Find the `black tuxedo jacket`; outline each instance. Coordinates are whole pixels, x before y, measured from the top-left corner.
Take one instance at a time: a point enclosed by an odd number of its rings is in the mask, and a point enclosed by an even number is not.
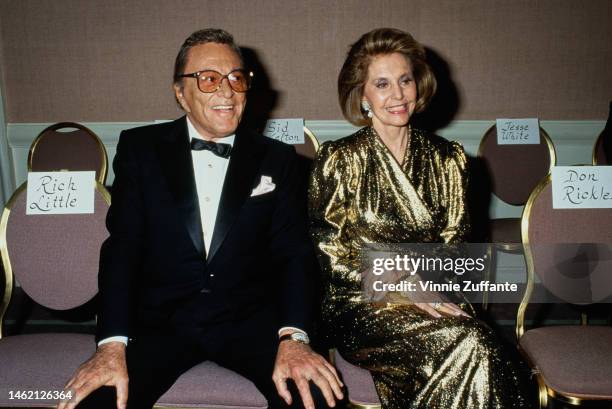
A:
[[[310,330],[314,303],[314,284],[317,272],[315,255],[308,238],[303,173],[299,170],[297,157],[293,148],[273,140],[238,129],[223,188],[209,254],[206,259],[186,121],[183,117],[173,122],[136,128],[122,132],[114,162],[115,179],[112,189],[112,203],[107,218],[109,237],[102,246],[99,277],[98,339],[116,335],[133,336],[146,331],[174,331],[184,327],[213,325],[247,317],[253,312],[264,309],[271,311],[266,317],[279,327],[292,326]],[[275,188],[271,193],[250,197],[264,175],[272,178]]]

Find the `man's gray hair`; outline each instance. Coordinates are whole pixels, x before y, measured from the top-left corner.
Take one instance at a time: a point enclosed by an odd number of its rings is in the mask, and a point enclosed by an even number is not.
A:
[[[234,50],[243,64],[243,59],[240,49],[234,41],[233,36],[225,30],[212,28],[208,28],[194,32],[185,40],[180,49],[176,58],[175,63],[173,80],[175,84],[180,84],[183,78],[179,76],[183,74],[184,69],[187,62],[188,53],[191,48],[201,44],[212,43],[225,44]]]

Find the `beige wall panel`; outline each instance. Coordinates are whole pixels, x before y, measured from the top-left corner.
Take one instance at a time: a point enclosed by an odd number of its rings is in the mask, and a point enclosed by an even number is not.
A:
[[[216,1],[194,0],[173,1],[153,0],[8,0],[0,2],[2,68],[7,122],[51,122],[63,120],[108,122],[141,121],[175,117],[181,113],[176,107],[171,90],[173,60],[184,37],[202,27],[222,27],[233,33],[239,43],[254,50],[270,78],[270,86],[279,94],[272,116],[314,119],[341,119],[336,100],[336,77],[348,47],[363,33],[375,27],[392,26],[407,30],[448,64],[451,81],[458,93],[459,107],[453,119],[490,119],[503,116],[537,116],[544,119],[604,119],[612,93],[612,0],[575,1],[565,0],[472,0],[414,1],[400,0],[304,1],[258,0]]]

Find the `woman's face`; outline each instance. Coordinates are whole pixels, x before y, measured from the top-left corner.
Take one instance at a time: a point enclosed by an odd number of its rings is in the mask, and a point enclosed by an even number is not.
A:
[[[368,68],[368,73],[364,88],[362,99],[368,102],[373,114],[372,120],[374,127],[387,126],[403,127],[407,125],[416,105],[417,95],[417,89],[410,62],[402,54],[394,53],[374,57]]]

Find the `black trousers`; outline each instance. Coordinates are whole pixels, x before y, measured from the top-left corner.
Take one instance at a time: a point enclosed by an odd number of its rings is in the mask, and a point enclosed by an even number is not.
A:
[[[251,380],[268,401],[270,408],[287,408],[286,403],[279,396],[272,380],[272,376],[278,344],[278,328],[271,324],[265,313],[253,315],[238,322],[228,322],[200,328],[190,328],[167,334],[148,333],[131,340],[126,350],[127,363],[129,380],[128,409],[150,409],[159,398],[169,389],[182,373],[201,362],[210,360]],[[77,408],[116,408],[116,390],[111,387],[104,387],[95,391],[80,404]],[[311,389],[316,408],[327,408],[327,403],[317,387],[311,383]],[[303,408],[300,396],[294,384],[290,381],[289,386],[293,399],[292,408]]]

